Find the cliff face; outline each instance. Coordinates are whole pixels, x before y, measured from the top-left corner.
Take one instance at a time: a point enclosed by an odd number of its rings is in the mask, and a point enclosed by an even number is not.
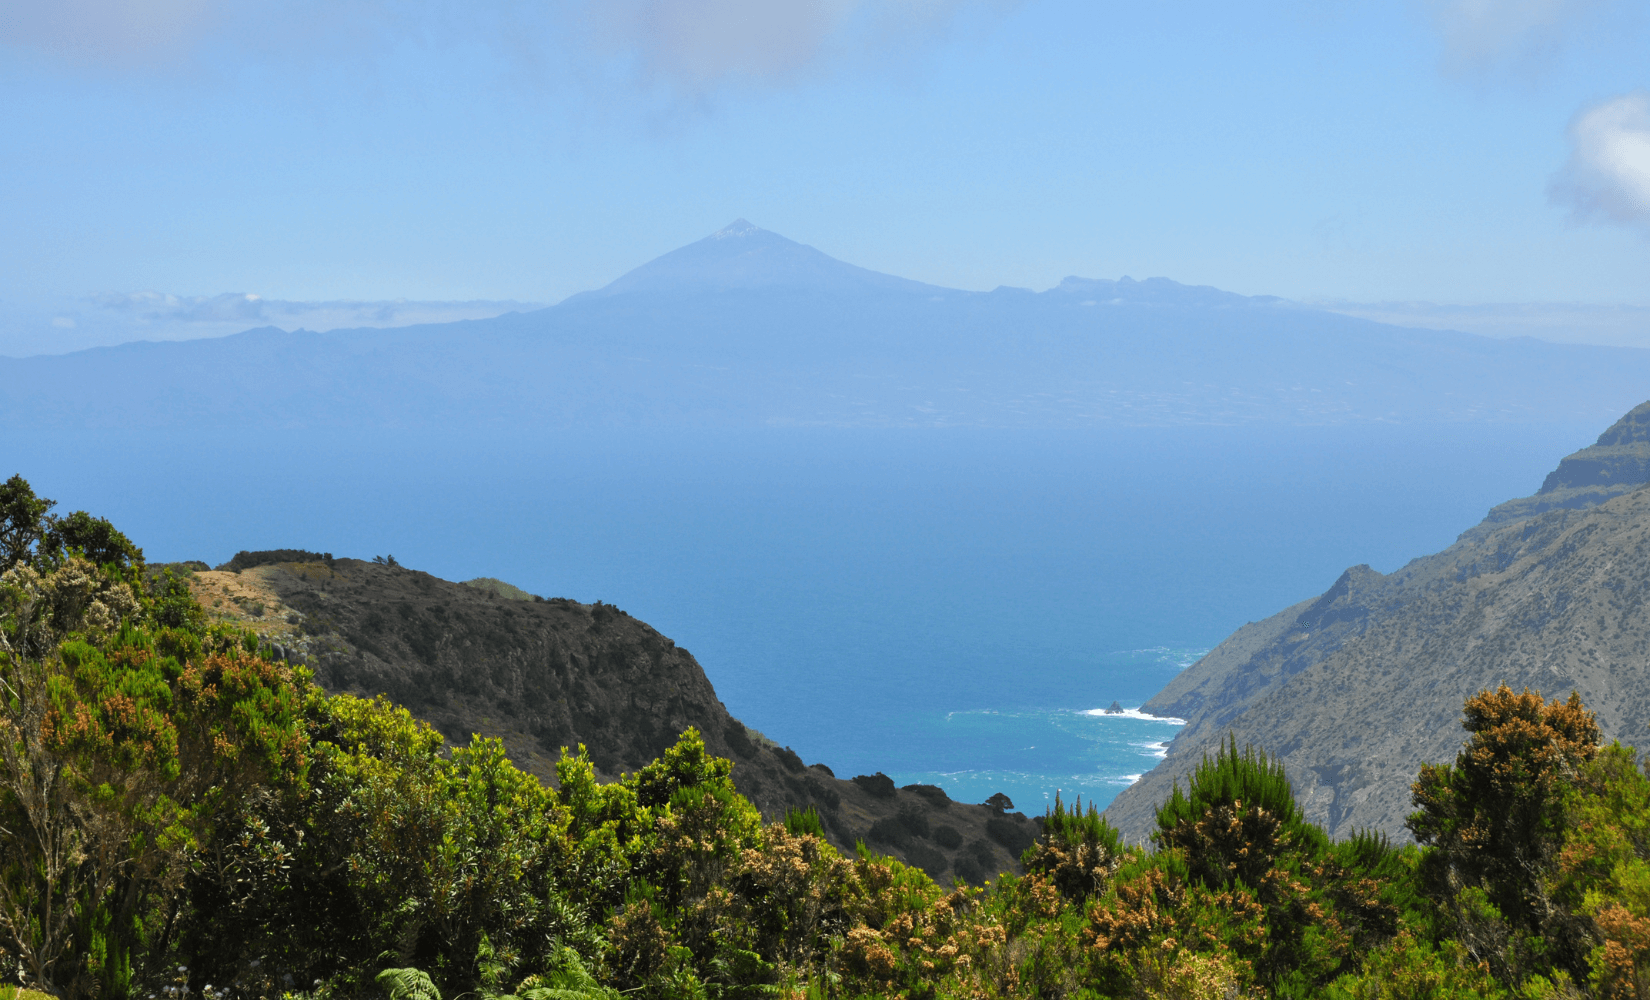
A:
[[[1362,565],[1349,570],[1322,596],[1241,629],[1157,694],[1142,710],[1188,719],[1163,762],[1117,798],[1106,814],[1133,841],[1149,836],[1154,809],[1207,752],[1212,754],[1228,734],[1281,756],[1306,815],[1338,837],[1367,826],[1404,838],[1410,785],[1422,762],[1452,760],[1465,736],[1458,723],[1465,698],[1501,683],[1563,697],[1574,689],[1597,714],[1606,735],[1634,746],[1650,738],[1650,487],[1650,403],[1634,409],[1590,447],[1564,459],[1536,496],[1503,504],[1449,548],[1385,576]]]
[[[1565,458],[1544,482],[1540,494],[1548,494],[1563,489],[1625,487],[1650,481],[1650,402],[1637,407],[1601,435],[1594,445]]]
[[[881,774],[841,781],[822,764],[808,766],[790,749],[775,745],[731,716],[691,653],[611,604],[507,599],[500,588],[467,586],[396,566],[339,559],[274,563],[231,572],[196,573],[196,590],[214,613],[243,620],[252,595],[259,598],[257,628],[289,655],[305,658],[327,691],[387,695],[439,729],[451,743],[467,742],[472,733],[500,737],[517,765],[551,782],[561,748],[585,745],[600,774],[610,779],[655,759],[689,726],[698,727],[711,753],[734,760],[734,783],[771,820],[782,818],[787,808],[815,807],[833,844],[850,853],[859,838],[946,881],[952,874],[975,883],[1018,868],[1017,855],[1031,842],[1036,826],[1025,817],[952,801],[931,785],[898,789]]]
[[[1556,469],[1547,476],[1540,490],[1533,496],[1511,500],[1492,509],[1481,524],[1462,537],[1480,537],[1496,526],[1520,520],[1552,509],[1586,509],[1633,489],[1650,480],[1650,401],[1633,409],[1603,433],[1594,444],[1564,458]]]

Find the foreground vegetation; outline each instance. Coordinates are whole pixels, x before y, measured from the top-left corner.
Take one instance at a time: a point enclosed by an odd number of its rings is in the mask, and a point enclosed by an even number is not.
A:
[[[1467,743],[1454,764],[1424,767],[1414,786],[1416,846],[1398,848],[1371,834],[1336,843],[1300,816],[1280,765],[1231,743],[1161,807],[1151,847],[1127,847],[1094,810],[1055,804],[1019,876],[1004,874],[988,887],[940,886],[920,871],[863,849],[846,858],[826,843],[811,812],[766,825],[691,729],[660,759],[616,783],[601,784],[584,753],[563,755],[554,790],[515,768],[495,739],[455,748],[393,703],[323,693],[304,670],[262,657],[256,636],[209,622],[177,575],[154,566],[111,524],[81,512],[60,519],[17,477],[0,488],[0,974],[62,997],[171,997],[642,998],[1015,997],[1644,998],[1650,985],[1650,783],[1627,748],[1608,745],[1575,695],[1561,702],[1501,688],[1466,702]]]

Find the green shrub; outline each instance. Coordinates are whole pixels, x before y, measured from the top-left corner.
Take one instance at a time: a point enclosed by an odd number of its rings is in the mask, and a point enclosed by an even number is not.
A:
[[[1468,956],[1465,949],[1458,942],[1446,941],[1441,948],[1434,948],[1404,931],[1388,945],[1368,955],[1358,973],[1341,976],[1326,987],[1322,994],[1325,1000],[1500,1000],[1507,996],[1493,979]]]
[[[520,588],[498,579],[487,577],[482,577],[464,581],[463,585],[492,595],[503,599],[525,601],[543,600]]]
[[[1240,753],[1232,736],[1213,758],[1205,756],[1189,778],[1185,792],[1177,780],[1169,799],[1157,810],[1154,838],[1161,847],[1183,850],[1192,878],[1214,890],[1236,881],[1255,888],[1281,852],[1293,848],[1316,854],[1327,848],[1328,839],[1319,828],[1303,820],[1281,763],[1248,746]]]
[[[787,808],[784,818],[784,826],[792,836],[812,835],[824,839],[824,829],[819,815],[815,808],[811,805],[804,809]]]
[[[1596,720],[1573,692],[1567,702],[1545,701],[1538,692],[1515,693],[1504,685],[1494,692],[1483,691],[1466,702],[1463,726],[1471,735],[1454,765],[1424,765],[1412,789],[1417,810],[1406,822],[1420,844],[1429,846],[1424,874],[1435,898],[1448,899],[1457,885],[1485,885],[1495,906],[1514,926],[1537,933],[1548,908],[1544,880],[1554,866],[1564,833],[1563,797],[1598,753],[1601,736]]]
[[[442,1000],[440,992],[427,974],[417,968],[388,968],[379,973],[375,979],[391,1000]]]
[[[320,553],[297,549],[276,549],[278,550],[239,551],[228,561],[218,566],[217,570],[236,572],[261,566],[282,563],[312,563],[319,562],[331,566],[334,560],[331,553]]]
[[[1080,901],[1103,890],[1122,853],[1120,834],[1105,820],[1091,803],[1085,813],[1080,795],[1072,809],[1067,810],[1058,791],[1054,803],[1042,819],[1041,832],[1035,844],[1026,850],[1021,859],[1027,871],[1042,874],[1069,900]]]

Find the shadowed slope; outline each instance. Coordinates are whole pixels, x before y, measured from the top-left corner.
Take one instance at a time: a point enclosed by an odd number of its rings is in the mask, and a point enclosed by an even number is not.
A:
[[[974,883],[1018,868],[1017,857],[1034,835],[1030,819],[950,800],[936,787],[897,788],[881,774],[840,781],[823,765],[806,766],[798,755],[748,728],[730,715],[692,655],[646,624],[612,606],[564,600],[511,599],[501,589],[449,582],[418,571],[349,559],[329,563],[282,563],[245,570],[236,580],[256,579],[294,613],[305,636],[282,651],[306,657],[325,689],[369,696],[384,693],[439,729],[452,744],[467,743],[472,732],[501,738],[516,765],[550,782],[562,747],[584,746],[605,779],[636,770],[666,751],[689,725],[699,729],[710,752],[734,760],[734,783],[771,820],[782,819],[787,809],[816,808],[831,842],[850,854],[859,839],[945,879],[952,873]]]

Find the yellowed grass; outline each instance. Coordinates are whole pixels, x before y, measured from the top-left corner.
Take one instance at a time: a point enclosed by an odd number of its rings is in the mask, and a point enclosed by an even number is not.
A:
[[[264,566],[236,573],[224,571],[197,571],[189,581],[193,594],[213,620],[229,622],[273,640],[289,640],[298,637],[299,629],[285,620],[293,609],[283,604],[267,578],[272,572],[282,571],[282,567]],[[331,571],[318,564],[292,564],[288,569],[313,574],[318,572],[331,576]]]

